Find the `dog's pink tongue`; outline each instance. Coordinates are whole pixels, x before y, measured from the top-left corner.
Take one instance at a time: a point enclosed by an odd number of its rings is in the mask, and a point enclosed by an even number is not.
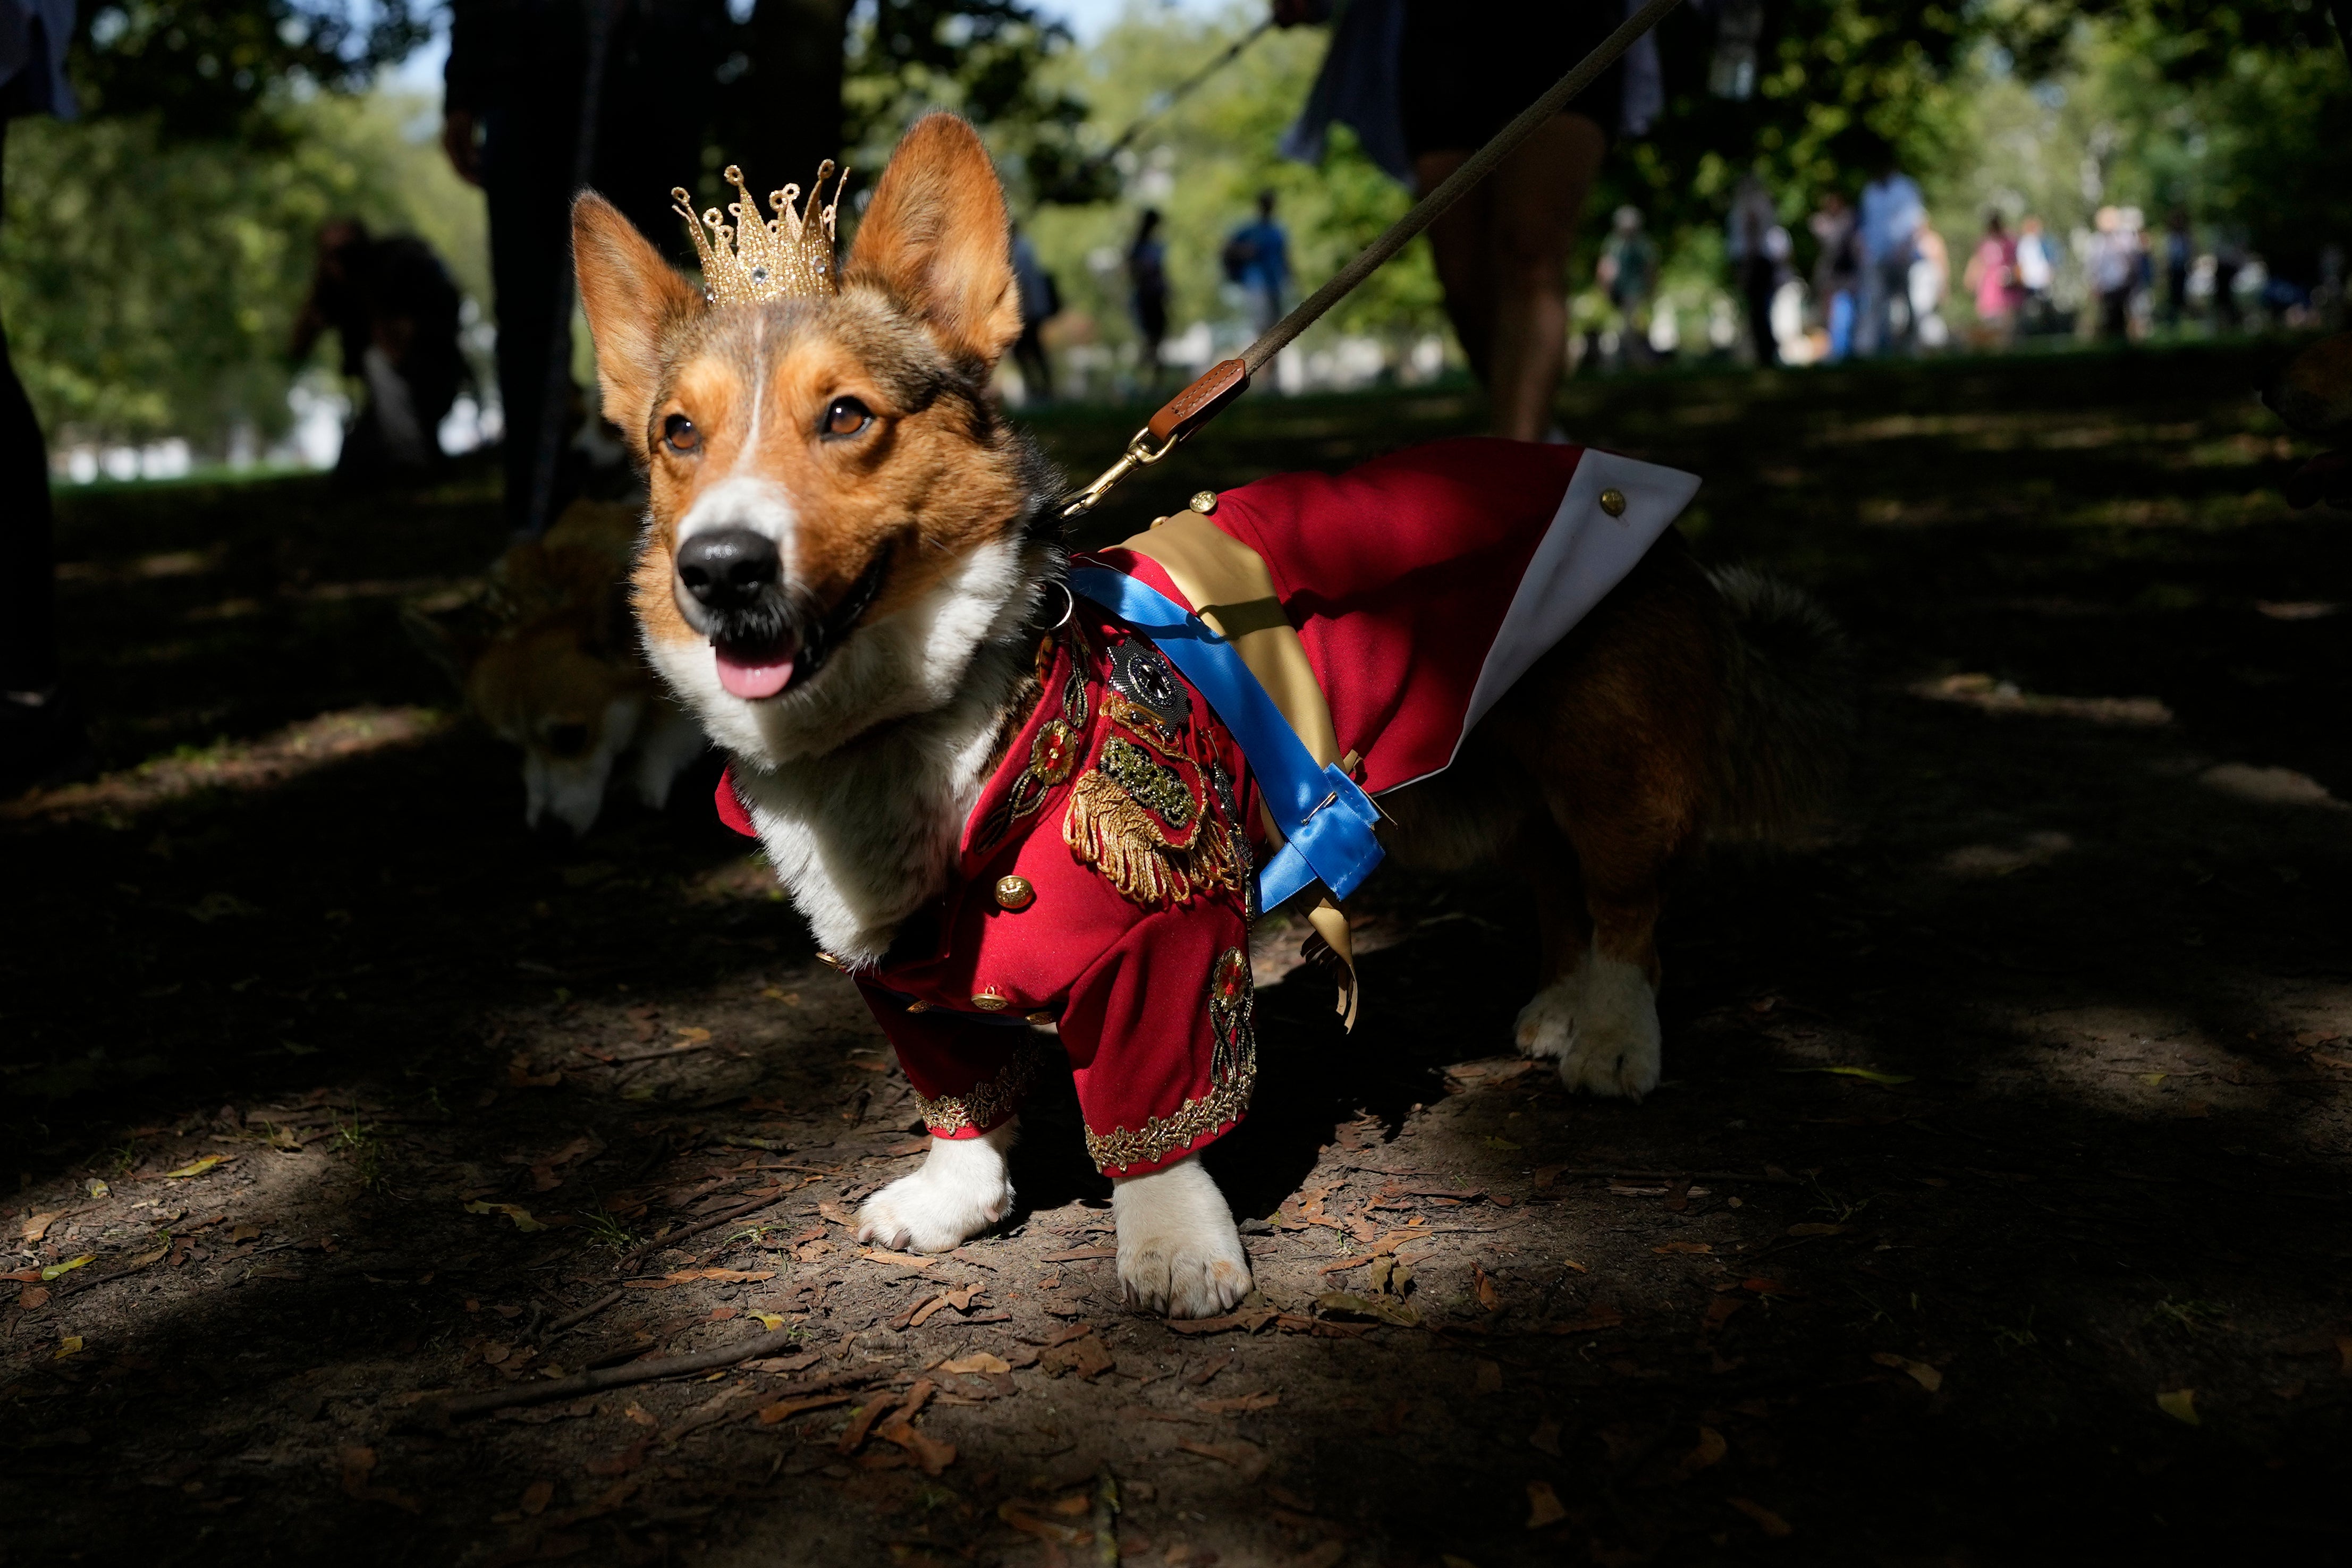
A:
[[[789,685],[795,666],[791,652],[774,659],[744,660],[721,646],[715,649],[717,670],[721,685],[729,693],[741,699],[757,700],[775,696]]]

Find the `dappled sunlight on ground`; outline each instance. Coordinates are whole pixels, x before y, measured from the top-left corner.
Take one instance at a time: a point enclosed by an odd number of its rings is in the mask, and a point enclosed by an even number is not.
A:
[[[1562,405],[1579,435],[1707,475],[1687,530],[1706,561],[1759,560],[1814,590],[1855,635],[1864,683],[1853,777],[1837,821],[1794,853],[1719,852],[1680,882],[1662,930],[1665,1082],[1643,1104],[1576,1098],[1508,1045],[1534,976],[1526,892],[1507,880],[1381,874],[1354,902],[1364,1015],[1346,1035],[1281,922],[1253,933],[1262,1074],[1251,1117],[1205,1157],[1245,1225],[1257,1291],[1233,1318],[1179,1329],[1122,1309],[1104,1182],[1086,1161],[1067,1078],[1046,1074],[1013,1159],[1019,1205],[1005,1228],[929,1262],[857,1245],[845,1221],[922,1148],[908,1089],[848,982],[815,960],[788,904],[709,811],[716,764],[681,779],[667,813],[614,805],[583,844],[549,849],[520,833],[513,754],[461,720],[384,595],[325,588],[454,580],[493,554],[499,525],[478,487],[342,517],[311,486],[67,508],[68,652],[99,718],[107,778],[0,817],[10,899],[0,954],[0,1082],[19,1186],[0,1242],[0,1500],[26,1560],[1005,1564],[1100,1562],[1105,1533],[1133,1567],[1743,1561],[1977,1562],[2325,1556],[2345,1485],[2352,1335],[2342,1292],[2352,1191],[2352,975],[2340,891],[2352,873],[2352,559],[2341,520],[2283,511],[2274,427],[2242,396],[2251,360],[2196,353],[1847,373],[1580,382]],[[1115,538],[1199,488],[1467,429],[1468,400],[1432,394],[1246,402],[1088,526]],[[757,1361],[439,1424],[434,1402],[759,1340]],[[1039,424],[1071,469],[1089,469],[1132,430],[1132,413],[1053,409]]]

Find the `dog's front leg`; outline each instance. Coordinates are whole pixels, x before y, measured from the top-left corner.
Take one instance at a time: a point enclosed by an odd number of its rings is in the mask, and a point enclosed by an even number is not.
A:
[[[1018,1117],[1011,1118],[980,1136],[961,1139],[933,1138],[923,1166],[917,1172],[893,1182],[869,1198],[858,1212],[857,1240],[920,1252],[944,1252],[987,1230],[1011,1212],[1014,1199],[1007,1156],[1018,1135]]]
[[[1251,1271],[1230,1208],[1213,1180],[1194,1157],[1187,1157],[1147,1175],[1113,1180],[1113,1208],[1117,1231],[1118,1272],[1125,1295],[1132,1304],[1178,1319],[1213,1316],[1234,1308],[1251,1289]]]

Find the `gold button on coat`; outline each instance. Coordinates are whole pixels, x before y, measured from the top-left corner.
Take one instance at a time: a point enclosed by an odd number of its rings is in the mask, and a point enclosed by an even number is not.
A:
[[[1213,491],[1204,490],[1192,495],[1188,504],[1191,510],[1198,514],[1206,515],[1213,512],[1217,504],[1217,496]]]
[[[991,987],[972,996],[971,1004],[981,1010],[991,1012],[1002,1011],[1009,1006],[1009,998],[995,988]]]
[[[1025,877],[1016,874],[1009,874],[998,879],[994,888],[994,897],[1000,906],[1008,911],[1019,911],[1030,905],[1035,900],[1035,893],[1033,883]]]
[[[1601,491],[1598,498],[1601,508],[1612,517],[1622,517],[1626,509],[1626,498],[1622,491],[1612,486]]]

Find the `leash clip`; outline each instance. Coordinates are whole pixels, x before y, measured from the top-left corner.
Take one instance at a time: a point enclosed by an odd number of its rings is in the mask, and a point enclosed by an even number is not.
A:
[[[1136,433],[1119,459],[1064,506],[1060,515],[1066,520],[1081,517],[1091,511],[1109,488],[1137,468],[1152,465],[1169,456],[1182,437],[1171,434],[1153,449],[1150,444],[1153,434],[1149,424]]]

